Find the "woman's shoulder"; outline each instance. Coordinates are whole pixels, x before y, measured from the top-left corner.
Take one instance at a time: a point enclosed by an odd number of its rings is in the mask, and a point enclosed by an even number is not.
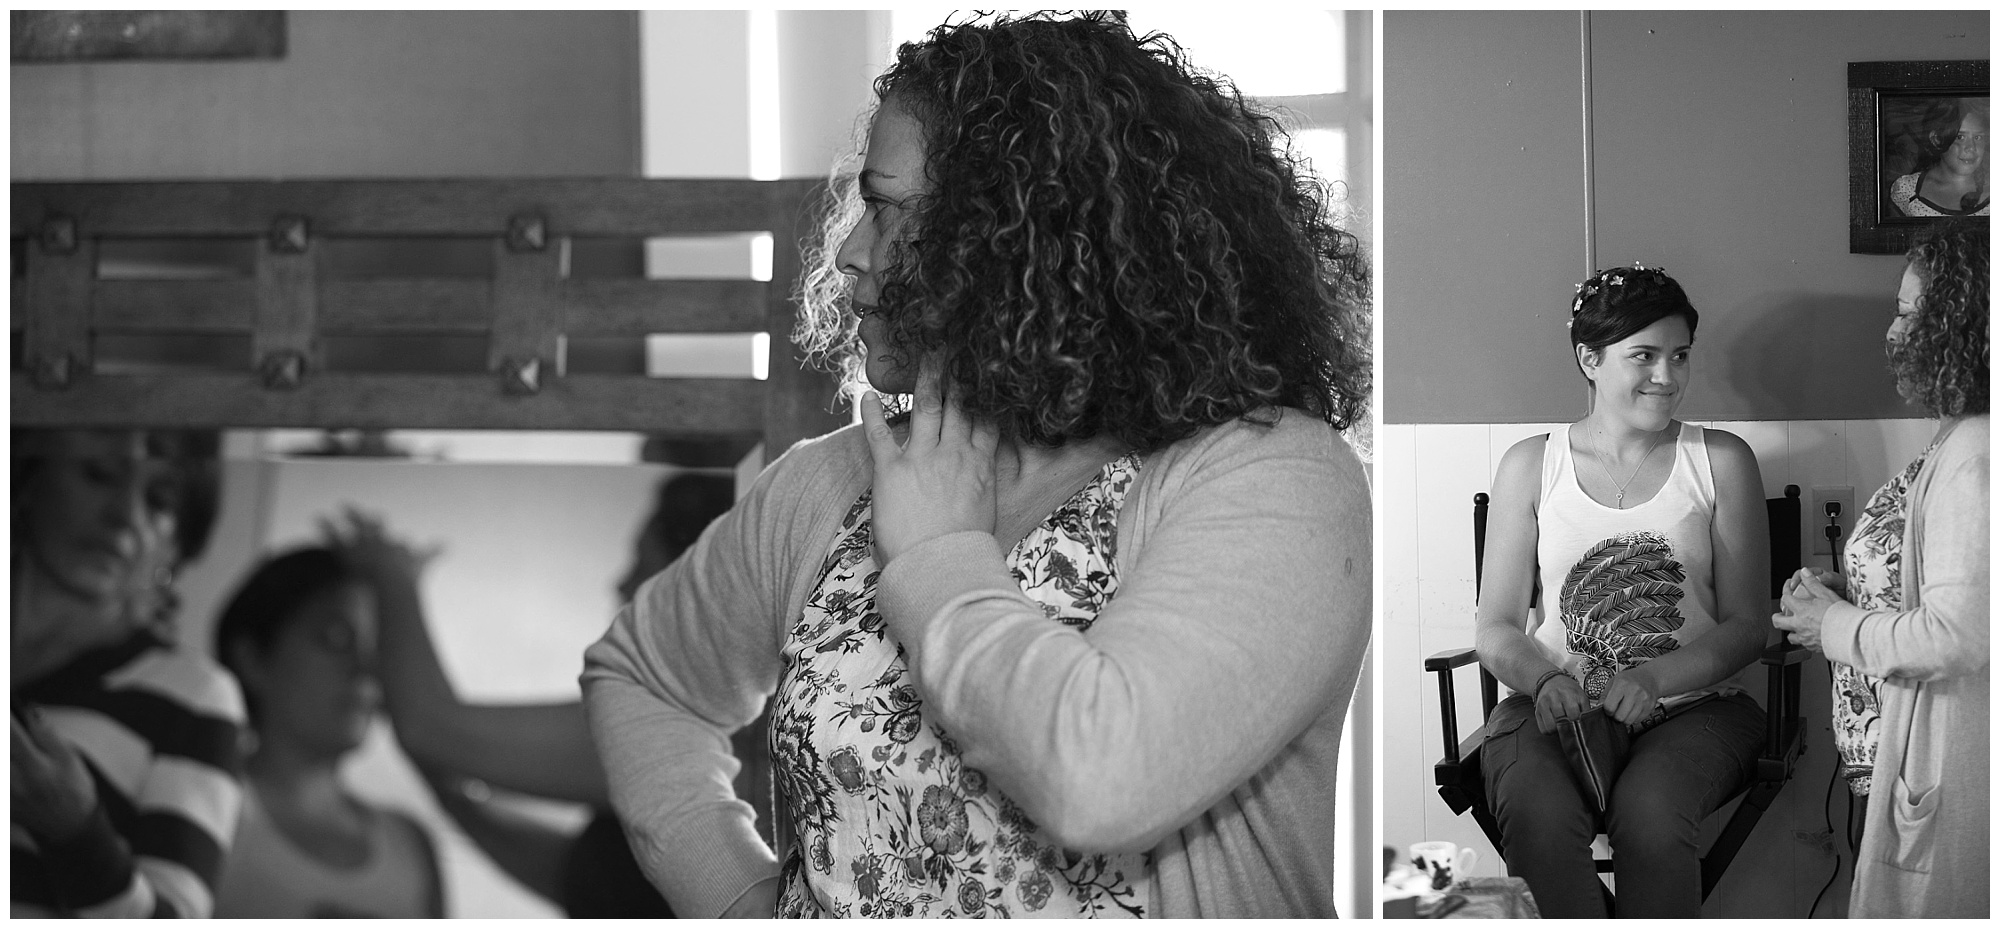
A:
[[[198,715],[217,718],[241,724],[246,718],[243,698],[235,678],[207,655],[180,647],[161,645],[141,652],[131,661],[107,674],[104,681],[107,688],[143,691],[168,700]]]
[[[1755,467],[1757,462],[1754,450],[1741,436],[1726,430],[1684,423],[1682,428],[1694,431],[1695,435],[1705,446],[1712,468],[1730,468]]]
[[[1363,468],[1358,454],[1339,429],[1303,409],[1283,408],[1246,416],[1205,428],[1156,452],[1154,457],[1167,467],[1192,470],[1238,466],[1259,460],[1286,459],[1309,461],[1347,476],[1362,478]]]
[[[1990,456],[1990,416],[1985,414],[1964,417],[1940,445],[1939,451],[1953,456],[1984,460]]]
[[[1535,470],[1539,470],[1551,442],[1557,434],[1562,432],[1567,427],[1560,427],[1550,432],[1540,433],[1515,441],[1502,456],[1502,467],[1505,468],[1511,462],[1520,465],[1531,465]]]
[[[1210,427],[1147,454],[1138,480],[1153,493],[1172,498],[1202,487],[1204,492],[1254,493],[1269,499],[1286,499],[1339,514],[1364,512],[1369,506],[1369,478],[1358,454],[1339,430],[1306,410],[1286,408],[1269,415],[1253,415]]]
[[[842,485],[861,485],[867,482],[869,456],[861,427],[856,423],[819,436],[803,439],[795,443],[760,473],[756,490],[766,495],[784,499],[799,497],[814,499],[826,494],[835,494]]]

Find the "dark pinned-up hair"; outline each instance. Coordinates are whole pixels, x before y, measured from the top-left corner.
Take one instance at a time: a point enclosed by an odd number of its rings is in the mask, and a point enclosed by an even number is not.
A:
[[[1890,365],[1897,378],[1900,392],[1938,418],[1989,413],[1989,340],[1990,238],[1986,219],[1954,218],[1930,223],[1918,236],[1907,254],[1909,266],[1914,267],[1923,285],[1915,318],[1899,340],[1887,344]]]
[[[1700,317],[1679,284],[1661,269],[1634,262],[1634,266],[1598,271],[1579,285],[1572,301],[1569,329],[1573,357],[1577,346],[1600,351],[1670,316],[1680,316],[1685,320],[1692,341]]]
[[[1336,225],[1330,193],[1290,149],[1285,128],[1245,100],[1228,79],[1196,70],[1168,35],[1135,36],[1119,13],[1089,11],[1073,16],[1042,13],[943,25],[900,49],[895,64],[875,83],[879,106],[902,106],[923,126],[928,194],[912,206],[911,232],[882,278],[881,306],[899,357],[940,356],[947,390],[974,415],[997,421],[1003,434],[1043,445],[1108,434],[1149,449],[1246,415],[1268,418],[1280,407],[1301,408],[1341,429],[1368,415],[1368,268],[1357,239]],[[810,356],[858,382],[859,344],[834,255],[860,214],[852,177],[842,177],[817,242],[809,249],[798,339]]]

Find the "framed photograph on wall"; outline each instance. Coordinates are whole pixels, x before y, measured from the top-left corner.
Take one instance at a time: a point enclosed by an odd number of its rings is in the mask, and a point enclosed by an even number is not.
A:
[[[1989,132],[1990,128],[1989,67],[1987,60],[1852,62],[1848,64],[1850,253],[1895,254],[1905,251],[1913,234],[1925,224],[1945,216],[1990,216]]]

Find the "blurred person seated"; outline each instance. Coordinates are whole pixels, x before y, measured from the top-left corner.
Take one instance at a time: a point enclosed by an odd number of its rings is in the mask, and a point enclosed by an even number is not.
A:
[[[220,917],[442,917],[445,910],[439,861],[431,839],[417,820],[402,812],[380,808],[350,793],[340,776],[340,763],[361,745],[382,698],[370,669],[375,633],[375,596],[366,574],[335,548],[300,548],[266,560],[242,585],[227,604],[216,630],[215,651],[241,682],[256,740],[247,764],[248,784],[235,851],[224,865],[215,912]]]
[[[398,741],[425,776],[444,809],[499,866],[524,886],[561,907],[570,917],[673,916],[671,909],[639,870],[618,820],[611,813],[605,777],[579,701],[529,705],[481,705],[462,702],[448,679],[425,624],[418,584],[423,567],[436,552],[419,551],[393,537],[378,519],[350,511],[345,526],[331,532],[376,588],[381,606],[380,672]],[[662,481],[654,510],[634,543],[634,562],[617,587],[620,603],[629,602],[640,585],[667,566],[734,502],[734,480],[728,477],[685,472]],[[558,828],[508,805],[504,792],[590,805],[593,817],[579,833]]]
[[[204,656],[177,650],[171,640],[175,574],[204,550],[219,500],[218,436],[214,432],[13,429],[11,649],[11,913],[17,917],[206,917],[212,910],[216,877],[236,828],[240,797],[242,700],[234,681]]]

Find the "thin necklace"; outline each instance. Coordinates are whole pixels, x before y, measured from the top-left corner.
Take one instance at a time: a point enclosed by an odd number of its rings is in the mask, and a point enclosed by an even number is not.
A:
[[[1627,488],[1644,466],[1665,435],[1665,430],[1661,430],[1655,437],[1631,475],[1621,485],[1608,467],[1609,455],[1604,453],[1600,442],[1600,467],[1617,488],[1615,507],[1622,510]]]

